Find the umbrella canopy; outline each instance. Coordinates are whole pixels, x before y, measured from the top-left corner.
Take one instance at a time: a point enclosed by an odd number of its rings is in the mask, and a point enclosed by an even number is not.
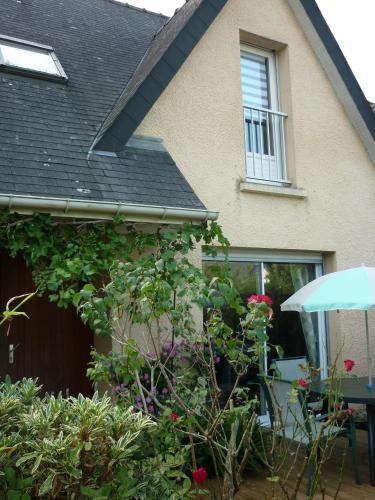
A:
[[[372,389],[372,359],[370,348],[367,311],[375,305],[375,267],[363,267],[354,268],[328,274],[321,277],[309,283],[294,294],[281,305],[281,310],[286,311],[311,312],[337,310],[365,310],[366,339],[367,343],[368,361],[368,388]]]
[[[281,311],[287,311],[312,312],[345,309],[370,310],[375,304],[375,267],[360,267],[336,272],[325,275],[309,283],[294,294],[281,305]]]

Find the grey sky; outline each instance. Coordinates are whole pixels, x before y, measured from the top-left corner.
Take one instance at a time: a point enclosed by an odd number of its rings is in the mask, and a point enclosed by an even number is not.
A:
[[[343,51],[367,98],[375,103],[375,69],[374,61],[375,29],[374,25],[375,15],[375,0],[317,0],[320,8]],[[125,0],[129,3],[156,12],[161,12],[167,15],[172,15],[176,9],[183,4],[185,0]]]

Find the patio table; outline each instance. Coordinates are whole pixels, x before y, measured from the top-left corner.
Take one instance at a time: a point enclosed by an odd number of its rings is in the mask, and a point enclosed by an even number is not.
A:
[[[356,378],[343,378],[338,381],[340,393],[344,402],[348,403],[365,404],[366,408],[368,423],[368,445],[369,461],[370,481],[372,486],[375,486],[375,386],[371,389],[367,389],[368,378],[362,377]],[[325,395],[327,388],[327,382],[323,380],[323,381],[311,383],[310,390],[313,394]]]

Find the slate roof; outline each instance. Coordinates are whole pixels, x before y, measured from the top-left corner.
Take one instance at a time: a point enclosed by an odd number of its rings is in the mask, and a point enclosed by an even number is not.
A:
[[[69,79],[67,84],[0,72],[0,193],[153,205],[193,209],[204,209],[204,207],[180,172],[167,151],[155,142],[134,142],[125,147],[118,157],[88,155],[90,147],[102,124],[131,78],[155,35],[167,21],[166,17],[109,0],[0,0],[0,34],[52,46]]]

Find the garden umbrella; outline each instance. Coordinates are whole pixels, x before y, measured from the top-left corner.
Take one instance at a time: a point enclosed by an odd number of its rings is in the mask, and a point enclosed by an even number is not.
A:
[[[311,312],[337,310],[365,310],[365,315],[366,336],[368,357],[368,388],[372,389],[372,358],[370,350],[368,319],[368,310],[375,306],[375,267],[363,267],[354,268],[336,272],[325,275],[309,283],[294,294],[281,305],[281,310],[286,311]]]

